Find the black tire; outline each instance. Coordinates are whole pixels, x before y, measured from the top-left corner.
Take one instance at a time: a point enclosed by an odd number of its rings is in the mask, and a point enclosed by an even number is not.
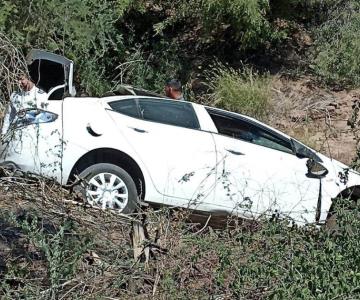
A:
[[[132,178],[125,170],[118,166],[113,164],[105,163],[98,163],[87,168],[80,173],[80,177],[88,182],[93,178],[102,173],[112,174],[116,176],[123,181],[126,187],[128,195],[128,199],[126,204],[124,208],[117,210],[124,214],[129,214],[135,211],[138,206],[138,199],[136,186]],[[81,187],[81,191],[86,199],[87,190]],[[90,189],[89,184],[88,187]]]

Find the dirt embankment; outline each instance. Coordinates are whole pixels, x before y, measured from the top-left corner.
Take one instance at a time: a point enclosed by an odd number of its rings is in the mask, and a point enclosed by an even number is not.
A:
[[[356,141],[354,132],[348,122],[353,118],[354,105],[360,100],[360,90],[340,91],[333,91],[317,86],[311,78],[303,78],[295,81],[277,78],[273,83],[273,101],[274,111],[270,118],[270,124],[276,128],[298,139],[313,148],[324,154],[348,164],[352,162],[356,156]]]

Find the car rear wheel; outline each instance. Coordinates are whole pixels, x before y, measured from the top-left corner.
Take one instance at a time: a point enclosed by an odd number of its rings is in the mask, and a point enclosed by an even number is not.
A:
[[[125,214],[134,212],[137,206],[137,190],[133,179],[125,170],[116,165],[105,163],[99,163],[89,167],[80,173],[80,177],[84,179],[87,182],[86,187],[82,192],[90,205],[98,207],[102,209],[112,209]]]

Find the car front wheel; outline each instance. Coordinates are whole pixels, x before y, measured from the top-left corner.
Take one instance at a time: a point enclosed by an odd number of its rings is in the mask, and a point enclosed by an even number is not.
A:
[[[137,206],[137,190],[133,179],[125,170],[118,166],[106,163],[99,163],[89,167],[80,173],[80,177],[86,181],[86,188],[82,190],[89,204],[104,209],[113,209],[119,212],[126,214],[134,212]]]

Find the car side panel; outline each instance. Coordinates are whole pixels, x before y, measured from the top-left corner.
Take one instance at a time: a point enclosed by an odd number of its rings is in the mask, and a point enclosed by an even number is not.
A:
[[[142,163],[122,135],[118,132],[106,113],[99,99],[89,98],[66,98],[64,101],[63,114],[64,112],[64,142],[63,165],[63,172],[61,180],[62,184],[67,184],[71,171],[78,160],[87,153],[95,149],[110,148],[118,150],[123,152],[135,160],[138,164],[144,176],[146,187],[146,198],[153,199],[159,201],[157,193],[152,184],[148,174]],[[89,127],[100,136],[95,136],[89,133],[87,129]]]
[[[189,205],[203,203],[212,203],[215,181],[214,169],[216,160],[215,155],[215,146],[211,134],[200,130],[192,129],[133,118],[114,111],[108,111],[109,115],[116,125],[121,133],[123,134],[141,159],[151,177],[152,181],[158,192],[171,201],[171,205],[175,205],[184,204]]]
[[[291,154],[268,148],[225,136],[214,134],[218,153],[218,171],[216,195],[216,200],[220,206],[228,207],[235,214],[248,218],[254,218],[276,214],[285,217],[289,217],[300,223],[315,223],[316,210],[319,193],[320,183],[318,179],[310,178],[306,176],[307,171],[305,159],[300,159]]]

